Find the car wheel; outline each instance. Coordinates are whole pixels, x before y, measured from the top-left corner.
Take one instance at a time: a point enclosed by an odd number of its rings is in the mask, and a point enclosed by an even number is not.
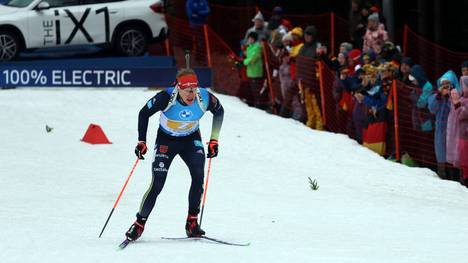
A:
[[[126,27],[120,30],[115,41],[115,47],[118,53],[125,56],[141,56],[147,52],[148,44],[148,39],[146,34],[141,28],[137,27]]]
[[[20,51],[20,43],[17,36],[14,34],[10,32],[6,31],[0,31],[0,61],[7,61],[14,60],[18,55]]]

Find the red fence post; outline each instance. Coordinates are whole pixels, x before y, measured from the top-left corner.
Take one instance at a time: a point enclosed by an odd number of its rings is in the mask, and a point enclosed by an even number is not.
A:
[[[330,41],[331,55],[334,56],[335,48],[335,16],[334,12],[331,12],[330,15]]]
[[[274,90],[272,84],[272,79],[269,66],[270,62],[266,51],[268,47],[266,43],[266,41],[262,41],[262,52],[263,60],[265,68],[268,84],[269,88],[272,111],[275,114],[277,114],[275,104],[275,99],[276,95],[274,92]]]
[[[403,53],[406,57],[407,55],[407,46],[408,30],[408,26],[406,25],[404,26],[403,39]]]
[[[395,139],[395,156],[397,161],[400,161],[400,147],[399,128],[399,123],[398,104],[398,100],[397,81],[393,80],[392,86],[393,92],[393,99],[394,119]]]
[[[164,42],[166,54],[167,56],[171,56],[170,45],[168,37]]]
[[[319,72],[319,78],[320,90],[321,102],[322,116],[323,126],[326,126],[327,121],[327,117],[325,109],[325,95],[324,90],[325,92],[324,82],[323,78],[324,78],[323,70],[324,70],[323,62],[321,61],[317,61]]]
[[[208,35],[208,28],[207,24],[204,24],[203,27],[205,43],[206,51],[207,55],[207,59],[208,67],[212,68],[211,51]]]

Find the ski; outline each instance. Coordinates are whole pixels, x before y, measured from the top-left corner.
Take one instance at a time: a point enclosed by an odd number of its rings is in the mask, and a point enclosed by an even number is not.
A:
[[[212,241],[218,243],[227,245],[238,246],[249,246],[250,244],[250,242],[246,243],[237,243],[229,242],[221,240],[218,239],[205,236],[203,236],[200,238]]]
[[[162,239],[171,240],[207,240],[215,243],[227,245],[236,246],[249,246],[250,244],[250,242],[246,243],[239,243],[229,242],[218,239],[205,236],[200,236],[202,237],[162,237]]]
[[[121,250],[125,249],[127,245],[131,243],[132,241],[128,239],[126,239],[119,245],[119,249],[121,249]]]

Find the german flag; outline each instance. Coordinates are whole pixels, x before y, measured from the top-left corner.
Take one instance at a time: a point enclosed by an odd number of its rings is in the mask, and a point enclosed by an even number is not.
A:
[[[375,123],[370,123],[366,129],[364,129],[363,134],[363,145],[366,147],[382,156],[385,154],[386,150],[386,139],[387,123],[385,122],[377,122]]]
[[[353,110],[354,100],[353,102],[353,97],[349,92],[345,91],[342,92],[342,97],[340,101],[339,100],[339,105],[341,108],[342,109],[347,112],[351,112]]]

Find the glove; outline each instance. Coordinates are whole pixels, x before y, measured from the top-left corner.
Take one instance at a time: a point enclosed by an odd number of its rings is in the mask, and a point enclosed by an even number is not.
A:
[[[213,139],[211,139],[208,144],[208,150],[207,148],[208,153],[207,154],[207,158],[213,158],[217,156],[218,154],[218,141]]]
[[[146,154],[147,150],[147,147],[145,142],[144,141],[140,141],[135,148],[135,153],[138,158],[144,160],[144,159],[143,155]]]

